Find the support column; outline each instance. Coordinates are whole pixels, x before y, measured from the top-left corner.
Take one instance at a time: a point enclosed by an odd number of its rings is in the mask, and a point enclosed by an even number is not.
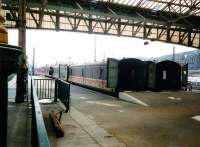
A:
[[[191,33],[191,29],[188,33],[188,45],[189,47],[192,46]]]
[[[146,22],[144,22],[143,31],[143,38],[146,39],[147,37],[146,24]]]
[[[0,0],[0,12],[1,10],[1,6],[2,0]]]
[[[118,24],[117,31],[119,37],[121,34],[121,19],[118,19]]]
[[[26,52],[26,0],[19,0],[19,10],[18,15],[19,13],[18,19],[18,23],[19,33],[18,38],[19,36],[18,41],[18,46],[22,47],[24,50],[24,54],[26,54],[25,50]]]
[[[19,0],[19,10],[18,26],[19,30],[18,39],[18,45],[23,48],[23,53],[20,57],[19,64],[20,65],[19,69],[17,73],[17,86],[16,97],[15,102],[24,102],[24,100],[26,96],[26,88],[27,82],[26,80],[28,79],[27,76],[26,56],[26,0]]]
[[[1,61],[3,58],[2,52],[0,52],[0,147],[7,147],[7,116],[8,110],[7,112],[8,97],[7,99],[8,93],[8,84],[6,72],[4,71],[5,63],[2,61]],[[0,42],[7,43],[8,38],[7,37],[7,31],[4,27],[2,23],[4,22],[4,18],[0,15],[0,31],[1,29],[0,36]],[[0,0],[0,13],[1,11],[1,4],[2,0]],[[3,30],[3,34],[2,32]]]
[[[56,10],[56,26],[55,27],[56,31],[59,31],[60,27],[60,23],[59,10]]]
[[[170,28],[171,24],[168,23],[167,26],[167,39],[166,37],[168,43],[169,42],[171,41],[170,34]]]
[[[4,74],[0,74],[0,147],[6,147],[7,145],[7,113],[8,113],[7,109],[8,101],[7,97],[8,93],[8,85],[7,76]]]
[[[4,17],[0,15],[0,42],[2,43],[6,43],[7,45],[8,41],[8,32],[6,28],[5,28],[3,24],[5,21]],[[1,0],[0,1],[0,13],[1,11]]]
[[[89,14],[89,21],[88,19],[89,23],[89,28],[88,29],[90,35],[93,31],[92,20],[92,16],[93,15]]]

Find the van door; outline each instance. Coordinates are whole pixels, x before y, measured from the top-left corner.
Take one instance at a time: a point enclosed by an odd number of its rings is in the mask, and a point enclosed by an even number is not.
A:
[[[155,83],[156,85],[155,80],[156,82],[156,76],[155,78],[156,74],[156,64],[154,63],[150,63],[148,66],[148,72],[147,70],[148,74],[148,88],[151,88],[149,89],[154,88],[155,88]]]
[[[188,64],[184,64],[186,65],[183,65],[182,70],[182,87],[187,87],[188,81]]]
[[[110,88],[116,88],[118,83],[118,67],[119,61],[115,59],[111,58],[108,58],[107,63],[107,87]]]

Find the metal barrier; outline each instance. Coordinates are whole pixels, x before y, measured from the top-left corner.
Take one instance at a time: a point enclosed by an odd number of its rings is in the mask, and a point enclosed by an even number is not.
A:
[[[70,84],[60,79],[56,78],[52,76],[46,76],[49,78],[42,78],[34,79],[34,84],[36,88],[36,92],[40,100],[41,99],[54,99],[54,102],[57,102],[57,99],[61,99],[59,100],[64,104],[66,108],[65,112],[68,112],[70,109]]]
[[[50,145],[48,137],[45,126],[42,113],[38,99],[38,98],[35,87],[34,86],[32,78],[31,79],[31,94],[32,110],[32,123],[31,138],[31,142],[33,147],[50,147]]]
[[[36,88],[36,92],[38,97],[40,98],[38,99],[50,99],[55,98],[55,79],[47,78],[42,78],[44,79],[38,78],[40,79],[34,79],[34,84]]]
[[[55,85],[56,88],[55,93],[56,91],[55,96],[55,100],[56,102],[58,97],[59,98],[63,104],[64,104],[66,108],[65,112],[69,112],[70,108],[71,99],[70,98],[70,84],[62,80],[58,79],[56,79],[56,85],[55,83],[56,87]]]

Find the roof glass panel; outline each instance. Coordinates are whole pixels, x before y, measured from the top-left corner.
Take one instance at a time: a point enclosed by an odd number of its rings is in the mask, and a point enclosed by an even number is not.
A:
[[[167,11],[174,12],[176,13],[185,15],[185,13],[189,13],[191,15],[198,15],[199,17],[200,1],[200,0],[97,0],[95,1],[100,1],[113,3],[122,5],[126,5],[134,7],[138,7],[142,8],[151,9],[154,11]],[[197,12],[199,13],[194,13]]]

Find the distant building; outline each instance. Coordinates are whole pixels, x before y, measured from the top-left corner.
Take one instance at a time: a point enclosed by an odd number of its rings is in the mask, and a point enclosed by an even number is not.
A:
[[[188,63],[188,66],[189,70],[195,70],[200,69],[200,51],[198,50],[194,50],[196,51],[192,51],[180,53],[175,54],[175,62],[177,62],[182,65]],[[157,57],[157,61],[169,60],[173,60],[172,57],[173,59],[173,55],[164,55],[166,56],[162,56],[158,58]]]

